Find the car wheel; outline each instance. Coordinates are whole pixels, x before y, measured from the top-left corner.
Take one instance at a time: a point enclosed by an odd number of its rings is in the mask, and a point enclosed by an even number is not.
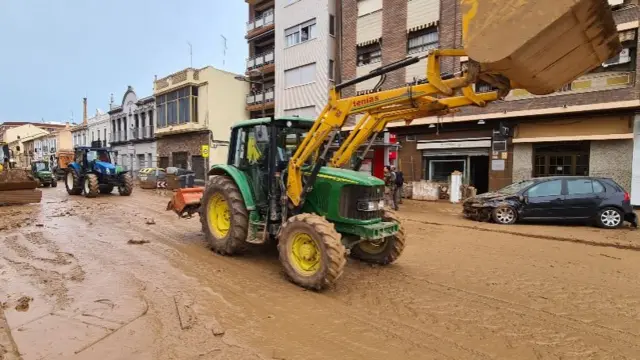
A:
[[[516,223],[517,215],[516,210],[509,206],[500,206],[495,208],[492,212],[492,217],[495,222],[499,224],[508,225]]]
[[[622,226],[624,222],[622,212],[618,209],[612,207],[608,207],[601,210],[598,214],[596,220],[599,227],[606,228],[617,228]]]

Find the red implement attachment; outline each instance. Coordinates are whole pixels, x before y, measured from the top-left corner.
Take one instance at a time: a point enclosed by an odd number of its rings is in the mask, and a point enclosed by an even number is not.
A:
[[[175,190],[172,198],[169,202],[166,210],[172,210],[177,213],[180,217],[189,218],[199,210],[204,190],[203,186],[194,188],[182,188]]]

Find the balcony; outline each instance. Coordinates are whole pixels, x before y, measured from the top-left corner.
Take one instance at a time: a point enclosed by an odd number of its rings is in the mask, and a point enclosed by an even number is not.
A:
[[[247,60],[247,73],[253,70],[258,70],[265,74],[274,72],[275,68],[274,63],[274,50],[269,51],[264,53],[253,57]]]
[[[632,86],[635,82],[635,72],[627,72],[612,71],[606,72],[593,73],[582,76],[568,84],[558,91],[547,95],[534,95],[522,89],[512,90],[509,95],[504,99],[507,101],[528,99],[562,95],[583,93],[618,89]]]
[[[182,134],[180,133],[198,132],[208,130],[208,125],[197,122],[182,122],[184,123],[171,124],[161,127],[156,128],[154,136],[157,137],[162,137],[167,135]]]
[[[271,9],[266,11],[261,15],[255,18],[251,21],[247,22],[247,33],[246,38],[251,38],[266,32],[274,28],[274,13],[273,9]]]
[[[144,127],[140,127],[131,129],[129,134],[132,141],[141,140],[149,140],[154,138],[153,133],[153,128],[148,126]]]
[[[274,107],[274,88],[269,88],[264,91],[253,94],[249,94],[246,98],[247,110],[250,111],[257,111],[263,109],[269,109]]]
[[[110,134],[110,143],[115,144],[125,142],[127,141],[126,132],[124,131],[118,131]]]

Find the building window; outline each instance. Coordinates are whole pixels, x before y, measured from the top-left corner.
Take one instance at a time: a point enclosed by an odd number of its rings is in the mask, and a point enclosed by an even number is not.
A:
[[[534,160],[533,177],[555,176],[588,176],[589,172],[589,156],[590,146],[589,142],[577,142],[568,144],[556,143],[548,143],[534,144],[533,154]]]
[[[412,54],[424,52],[438,47],[438,33],[437,28],[430,27],[422,30],[416,31],[409,33],[408,38],[408,54]]]
[[[380,42],[365,46],[361,46],[357,47],[357,60],[358,58],[357,66],[362,66],[376,63],[381,62],[381,43]]]
[[[288,47],[314,39],[316,36],[316,21],[317,20],[313,19],[306,22],[292,27],[285,30],[285,47]]]
[[[157,127],[160,128],[192,122],[197,122],[197,87],[190,86],[182,88],[157,97],[156,99],[157,113]]]
[[[335,22],[335,16],[333,15],[329,15],[329,35],[334,36],[335,36],[336,29]]]
[[[406,135],[406,141],[409,142],[416,141],[416,135]]]
[[[306,106],[308,107],[303,107],[291,109],[287,109],[284,111],[284,115],[287,116],[297,116],[303,118],[315,119],[316,118],[318,114],[316,110],[315,106]]]
[[[334,81],[335,79],[335,64],[334,60],[329,59],[328,70],[328,76],[329,80]]]
[[[290,69],[285,71],[285,88],[307,84],[311,83],[315,81],[316,63],[313,63]]]

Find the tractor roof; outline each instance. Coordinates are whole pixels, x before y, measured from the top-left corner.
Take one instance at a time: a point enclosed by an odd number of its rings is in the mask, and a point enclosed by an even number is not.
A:
[[[306,118],[294,116],[283,116],[285,117],[271,118],[269,117],[244,120],[236,123],[232,126],[233,128],[240,127],[252,126],[264,124],[269,124],[273,121],[297,121],[302,123],[306,123],[311,126],[315,120],[315,119]]]

